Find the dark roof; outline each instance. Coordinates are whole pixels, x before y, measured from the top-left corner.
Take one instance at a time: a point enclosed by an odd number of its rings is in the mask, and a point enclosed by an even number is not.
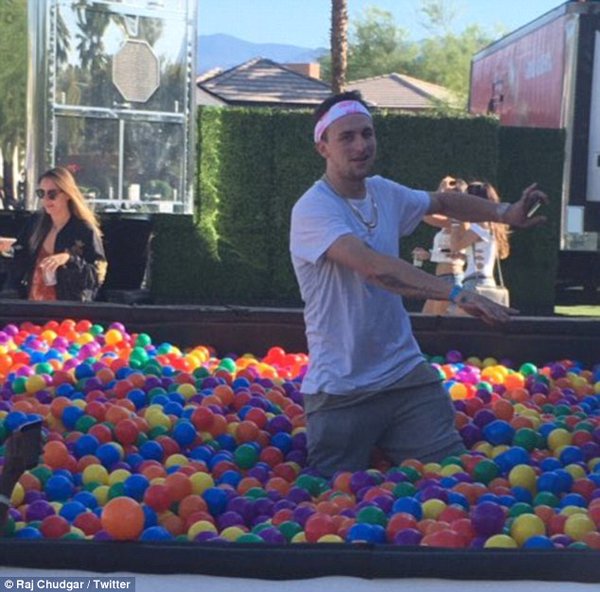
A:
[[[353,81],[347,84],[347,90],[360,90],[364,99],[380,108],[402,109],[409,110],[420,110],[431,109],[441,102],[453,104],[457,100],[451,91],[444,87],[402,74],[392,73],[385,75]]]
[[[266,105],[315,106],[331,95],[330,86],[324,82],[301,74],[271,60],[263,58],[256,58],[210,77],[201,79],[197,84],[200,89],[228,104],[235,105]],[[198,96],[198,104],[205,104],[202,96]]]

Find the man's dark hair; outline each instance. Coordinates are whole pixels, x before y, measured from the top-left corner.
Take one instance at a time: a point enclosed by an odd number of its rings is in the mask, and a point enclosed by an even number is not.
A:
[[[356,101],[362,104],[365,108],[369,109],[369,106],[362,97],[360,91],[355,90],[353,91],[348,91],[331,96],[324,100],[315,110],[313,114],[315,124],[319,121],[324,114],[334,105],[340,102],[349,100]]]

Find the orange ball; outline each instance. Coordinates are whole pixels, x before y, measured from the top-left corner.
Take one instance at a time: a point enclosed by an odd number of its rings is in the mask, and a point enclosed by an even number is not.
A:
[[[63,442],[56,440],[47,442],[44,446],[43,458],[46,465],[53,469],[64,468],[68,462],[69,458],[69,452],[66,446]]]
[[[136,540],[143,530],[145,517],[142,508],[138,502],[128,497],[118,497],[109,501],[103,509],[101,517],[102,528],[112,537],[117,540]]]
[[[164,484],[172,501],[179,502],[192,493],[192,484],[188,476],[179,472],[175,472],[166,477]]]

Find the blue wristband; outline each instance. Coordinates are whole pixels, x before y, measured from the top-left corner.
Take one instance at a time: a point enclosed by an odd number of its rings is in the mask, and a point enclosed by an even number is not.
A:
[[[460,285],[454,285],[450,292],[449,297],[448,296],[449,301],[455,304],[456,304],[458,296],[459,296],[463,289]]]

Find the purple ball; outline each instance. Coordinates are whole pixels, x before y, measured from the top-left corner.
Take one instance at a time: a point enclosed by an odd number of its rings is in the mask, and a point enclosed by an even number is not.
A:
[[[204,531],[199,533],[193,538],[194,542],[201,543],[208,542],[218,537],[217,533],[216,533],[209,531]]]
[[[42,499],[39,499],[34,501],[28,505],[25,513],[25,517],[28,522],[42,520],[48,516],[54,515],[55,511],[53,507],[47,501]]]
[[[482,440],[482,434],[480,428],[471,422],[464,426],[458,431],[466,447],[470,449],[478,442]]]
[[[419,530],[412,528],[405,528],[397,533],[394,537],[393,542],[398,545],[405,546],[418,546],[420,543],[423,536]]]
[[[487,409],[480,409],[474,414],[473,418],[473,422],[477,427],[482,428],[486,425],[497,419],[495,415],[491,410]]]
[[[315,513],[315,509],[307,505],[302,506],[298,506],[294,509],[293,514],[293,520],[297,522],[304,528],[305,524],[309,517]]]
[[[110,541],[114,539],[104,530],[98,530],[93,536],[93,540],[104,541]]]
[[[259,535],[265,542],[273,544],[283,544],[287,542],[287,540],[281,532],[277,528],[273,527],[270,527],[263,530],[258,533]]]
[[[244,519],[239,513],[232,511],[227,511],[217,517],[217,523],[219,530],[222,530],[229,527],[236,526],[244,525],[245,523]]]
[[[303,502],[309,501],[312,499],[310,493],[306,490],[302,488],[296,487],[292,487],[289,491],[287,497],[291,501],[297,505]]]
[[[350,488],[353,493],[357,493],[364,488],[373,486],[375,484],[372,476],[366,471],[357,471],[352,474],[350,481]]]
[[[471,523],[476,534],[481,536],[488,537],[502,532],[505,521],[505,513],[500,505],[492,502],[483,502],[474,507],[471,512]]]

